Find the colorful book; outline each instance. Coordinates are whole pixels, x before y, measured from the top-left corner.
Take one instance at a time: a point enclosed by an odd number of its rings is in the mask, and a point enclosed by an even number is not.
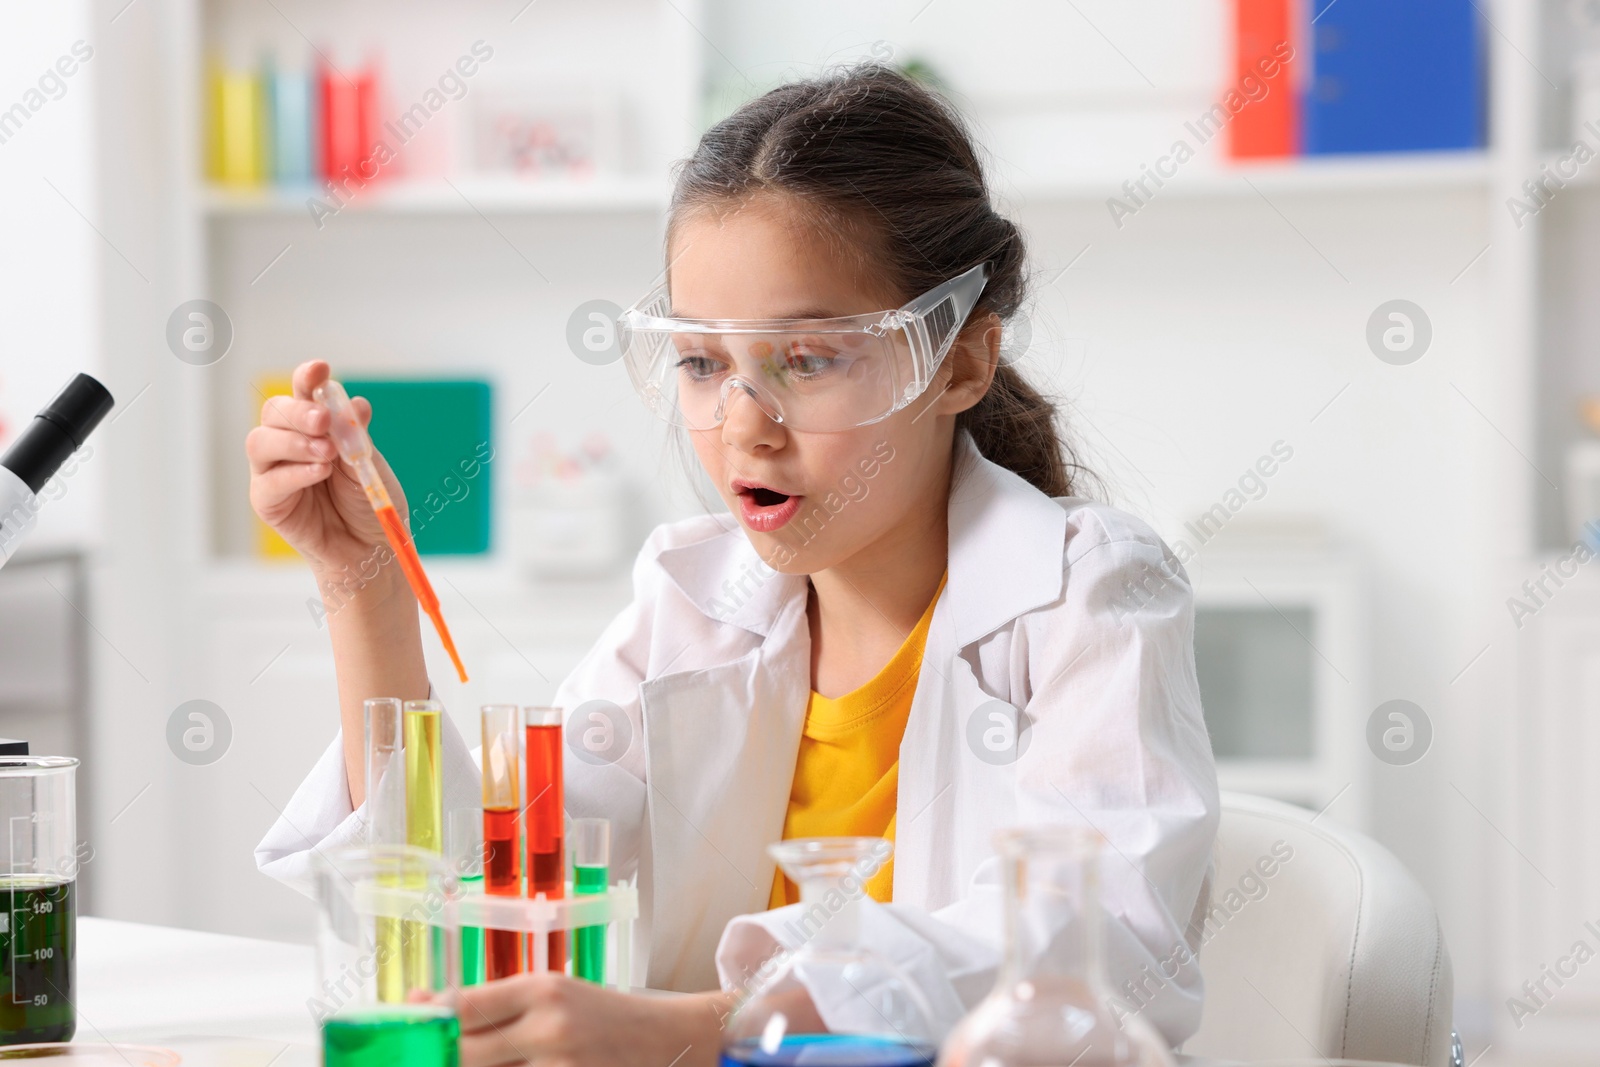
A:
[[[1473,0],[1300,0],[1312,54],[1303,105],[1303,150],[1308,154],[1400,152],[1481,148],[1486,142],[1486,75],[1484,23]]]
[[[1298,96],[1294,15],[1300,0],[1235,0],[1235,39],[1234,88],[1247,102],[1229,124],[1228,154],[1234,158],[1290,157],[1298,152]]]

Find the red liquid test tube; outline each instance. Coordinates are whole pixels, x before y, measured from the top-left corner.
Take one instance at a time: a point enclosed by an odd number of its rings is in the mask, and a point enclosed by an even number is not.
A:
[[[564,804],[561,709],[547,707],[525,708],[526,753],[525,762],[526,818],[525,823],[528,860],[528,897],[564,898],[565,869],[564,852]],[[564,930],[548,934],[547,965],[550,971],[565,971],[567,958],[567,940]],[[537,969],[537,948],[530,945],[530,969]]]
[[[484,880],[485,894],[516,897],[522,896],[520,853],[519,742],[520,708],[516,705],[485,705],[481,707]],[[507,977],[522,972],[527,936],[517,931],[485,929],[485,980]]]

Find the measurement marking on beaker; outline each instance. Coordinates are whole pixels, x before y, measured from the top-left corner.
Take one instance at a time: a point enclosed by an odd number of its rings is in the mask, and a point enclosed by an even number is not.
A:
[[[15,838],[15,824],[20,821],[31,821],[31,817],[13,816],[8,820],[8,856],[9,864],[7,886],[10,896],[7,914],[8,926],[12,928],[12,934],[8,939],[10,951],[9,972],[11,979],[11,1003],[15,1005],[29,1003],[26,998],[19,1000],[17,995],[20,984],[17,973],[17,941],[21,934],[22,924],[11,922],[16,913],[16,897],[17,879],[16,864],[17,850]]]
[[[8,819],[9,862],[7,872],[7,889],[10,899],[5,914],[0,916],[0,932],[8,935],[10,953],[9,972],[11,983],[10,1001],[14,1005],[46,1006],[50,1004],[49,994],[20,995],[22,983],[18,968],[18,960],[31,960],[36,966],[40,961],[53,959],[55,954],[52,946],[19,953],[18,943],[28,929],[27,920],[29,916],[46,916],[55,912],[55,902],[47,898],[26,903],[19,909],[16,899],[19,883],[17,868],[18,849],[15,836],[16,824],[20,822],[32,826],[48,821],[48,816],[36,810],[26,816],[13,816]]]

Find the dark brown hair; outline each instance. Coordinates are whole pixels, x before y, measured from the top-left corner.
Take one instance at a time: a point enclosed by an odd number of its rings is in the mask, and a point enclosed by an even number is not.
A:
[[[969,322],[993,313],[1008,322],[1021,310],[1027,289],[1024,242],[1016,226],[993,210],[978,153],[961,117],[944,98],[888,67],[866,63],[813,79],[787,84],[749,102],[704,133],[693,156],[680,165],[670,208],[674,222],[691,210],[741,201],[764,192],[784,193],[824,224],[819,229],[844,236],[877,276],[885,277],[905,302],[979,263],[989,263],[990,278]],[[1049,496],[1072,496],[1084,472],[1063,432],[1058,408],[1003,359],[983,400],[957,418],[986,458],[1017,473]]]

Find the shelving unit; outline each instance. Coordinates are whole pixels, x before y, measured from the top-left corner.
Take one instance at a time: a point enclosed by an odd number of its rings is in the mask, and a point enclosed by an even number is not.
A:
[[[1492,177],[1491,158],[1485,151],[1360,157],[1322,157],[1258,163],[1192,162],[1155,191],[1155,198],[1254,196],[1258,194],[1325,194],[1463,189],[1486,192]],[[1123,172],[1085,172],[1046,179],[1019,177],[1008,188],[1016,197],[1034,202],[1125,196],[1120,186],[1131,176]],[[1002,171],[1001,188],[1007,188]]]
[[[1573,143],[1578,118],[1573,63],[1581,51],[1600,48],[1597,26],[1584,31],[1573,21],[1587,6],[1548,1],[1515,5],[1517,39],[1534,43],[1515,75],[1518,153],[1508,159],[1494,208],[1505,220],[1505,240],[1518,256],[1516,281],[1525,316],[1518,323],[1527,358],[1527,411],[1533,416],[1517,439],[1532,441],[1524,462],[1528,524],[1527,553],[1503,574],[1505,590],[1525,599],[1522,582],[1544,580],[1536,614],[1517,623],[1514,706],[1503,709],[1512,720],[1499,735],[1507,739],[1507,817],[1499,825],[1504,838],[1518,843],[1494,887],[1507,920],[1498,932],[1496,981],[1502,1004],[1526,996],[1524,983],[1545,960],[1569,949],[1584,918],[1600,910],[1600,882],[1588,847],[1600,830],[1594,799],[1595,636],[1600,632],[1600,605],[1592,563],[1564,576],[1554,570],[1556,561],[1570,554],[1574,536],[1565,514],[1564,457],[1569,446],[1589,433],[1577,418],[1579,397],[1600,394],[1600,370],[1595,359],[1600,330],[1593,308],[1600,263],[1591,251],[1600,235],[1599,164],[1591,159],[1533,214],[1510,223],[1512,202],[1526,202],[1525,181],[1539,182]],[[1581,972],[1531,1021],[1502,1027],[1505,1048],[1516,1056],[1561,1058],[1591,1049],[1600,1035],[1600,980]],[[1590,150],[1600,151],[1600,139],[1584,134]]]
[[[474,177],[457,179],[401,180],[375,185],[357,193],[340,211],[401,214],[552,213],[663,212],[671,190],[661,181],[648,178],[602,178],[589,181],[531,181]],[[249,190],[209,187],[204,192],[203,210],[209,218],[276,216],[310,216],[309,202],[315,199],[330,205],[334,203],[324,191],[314,187]]]

